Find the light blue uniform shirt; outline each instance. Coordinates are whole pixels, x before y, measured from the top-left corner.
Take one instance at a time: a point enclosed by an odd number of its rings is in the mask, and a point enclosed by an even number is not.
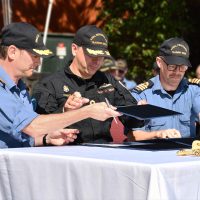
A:
[[[144,99],[150,104],[158,106],[176,111],[183,113],[183,115],[178,115],[151,119],[146,121],[146,125],[142,129],[146,131],[152,131],[168,129],[176,129],[180,131],[182,137],[193,137],[196,135],[195,120],[198,120],[198,114],[200,111],[200,84],[193,84],[189,83],[187,79],[184,78],[179,85],[173,97],[164,90],[159,80],[159,75],[151,79],[148,83],[150,83],[149,86],[145,87],[145,84],[140,84],[137,90],[138,86],[132,91],[132,95],[136,98],[137,101]]]
[[[34,139],[26,134],[22,132],[22,131],[31,121],[39,115],[35,112],[34,112],[31,100],[25,85],[20,79],[17,86],[4,70],[1,66],[0,68],[0,148],[15,147],[25,147],[34,145]]]
[[[137,85],[135,81],[126,79],[125,77],[122,82],[129,91],[130,91]]]

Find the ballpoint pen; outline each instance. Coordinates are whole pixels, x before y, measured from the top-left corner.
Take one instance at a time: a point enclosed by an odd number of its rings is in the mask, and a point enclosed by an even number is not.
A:
[[[109,108],[111,108],[111,104],[109,102],[107,98],[105,98],[106,103]],[[118,123],[115,117],[113,116],[115,123],[118,124]]]

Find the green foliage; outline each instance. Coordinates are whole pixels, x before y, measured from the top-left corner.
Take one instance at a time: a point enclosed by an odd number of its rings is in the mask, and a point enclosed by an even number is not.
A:
[[[127,59],[129,66],[129,77],[137,81],[138,83],[148,79],[152,76],[151,70],[160,44],[167,38],[178,36],[182,38],[190,27],[187,8],[186,4],[184,0],[130,0],[120,1],[122,0],[103,0],[104,8],[100,16],[105,22],[103,29],[107,33],[109,40],[109,45],[110,51],[114,58],[122,57]]]

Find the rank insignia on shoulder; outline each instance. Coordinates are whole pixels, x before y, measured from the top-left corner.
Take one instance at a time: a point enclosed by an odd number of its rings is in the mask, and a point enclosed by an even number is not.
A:
[[[142,83],[136,86],[134,89],[135,90],[140,93],[145,90],[152,87],[153,86],[153,82],[149,80],[149,81]]]
[[[65,93],[69,92],[69,87],[65,85],[63,86],[63,90]]]
[[[200,87],[200,79],[196,78],[189,78],[188,80],[189,84],[199,85]]]

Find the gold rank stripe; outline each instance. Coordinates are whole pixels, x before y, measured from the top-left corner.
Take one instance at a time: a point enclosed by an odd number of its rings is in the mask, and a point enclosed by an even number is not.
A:
[[[200,84],[200,79],[196,78],[192,78],[194,79],[188,79],[189,82],[192,83]]]
[[[54,53],[48,49],[44,50],[34,49],[32,50],[40,55],[50,55]]]
[[[195,83],[199,83],[200,81],[199,79],[195,79],[194,81]]]
[[[91,55],[106,55],[110,56],[110,53],[107,51],[99,50],[95,50],[87,48],[86,47],[87,52]]]
[[[144,82],[146,83],[141,84],[136,87],[136,89],[142,90],[146,90],[144,89],[148,88],[149,83],[148,82]]]

